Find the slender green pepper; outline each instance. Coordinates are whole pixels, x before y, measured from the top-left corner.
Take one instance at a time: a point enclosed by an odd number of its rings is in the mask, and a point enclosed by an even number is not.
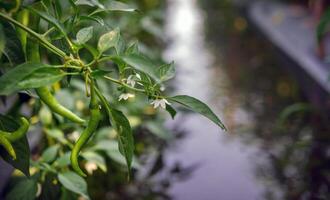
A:
[[[81,124],[85,123],[85,120],[82,119],[66,108],[59,103],[55,97],[54,97],[46,86],[38,88],[37,87],[36,91],[41,100],[54,112],[74,122]],[[30,40],[27,42],[26,57],[28,61],[31,61],[40,62],[39,44],[34,41]],[[29,21],[29,17],[27,9],[25,14],[24,17],[22,17],[18,18],[18,21],[27,26],[30,22]],[[26,41],[26,40],[27,35],[22,32],[23,31],[17,33],[20,34],[21,41]],[[39,20],[40,19],[35,17],[34,19],[33,17],[33,22],[35,27],[38,28]],[[22,45],[24,45],[23,42]]]
[[[94,86],[95,85],[91,84],[91,92],[90,109],[91,113],[89,121],[87,126],[82,133],[78,140],[75,144],[72,150],[70,158],[73,169],[80,175],[84,177],[87,175],[81,170],[79,166],[78,157],[81,150],[84,145],[86,144],[97,128],[100,120],[101,119],[101,115],[99,105],[96,96]]]
[[[85,123],[85,120],[82,119],[72,112],[60,104],[57,100],[51,93],[47,87],[39,87],[41,88],[37,88],[36,91],[41,100],[54,112],[74,122],[81,124]]]
[[[16,154],[14,148],[13,149],[12,145],[5,136],[0,134],[0,145],[4,147],[4,148],[8,153],[15,161],[16,158]]]
[[[13,142],[17,141],[18,140],[24,136],[28,130],[30,125],[28,120],[23,117],[20,118],[21,124],[21,126],[15,131],[11,132],[1,131],[0,129],[0,134],[5,137],[8,141]]]

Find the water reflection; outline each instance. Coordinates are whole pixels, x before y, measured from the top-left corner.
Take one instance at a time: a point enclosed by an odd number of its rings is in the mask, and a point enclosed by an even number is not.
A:
[[[329,192],[330,181],[329,170],[330,162],[329,127],[322,115],[309,106],[296,83],[281,67],[282,63],[278,62],[274,50],[266,41],[256,36],[255,31],[247,27],[247,21],[237,13],[229,1],[214,1],[210,0],[201,2],[207,12],[203,14],[194,0],[169,0],[167,32],[171,43],[165,55],[168,60],[175,60],[179,70],[179,74],[177,78],[177,88],[178,92],[195,96],[209,103],[224,120],[229,129],[229,133],[223,133],[205,119],[195,115],[179,116],[179,120],[183,120],[180,126],[190,133],[175,150],[171,149],[168,156],[169,163],[179,161],[184,165],[189,166],[197,163],[198,167],[193,173],[191,178],[184,182],[174,183],[171,192],[176,199],[330,199]],[[204,25],[206,27],[207,39],[204,38]],[[204,43],[205,39],[209,46]]]
[[[238,140],[236,140],[228,133],[223,132],[217,127],[204,118],[195,115],[179,116],[179,121],[182,121],[181,125],[189,134],[175,150],[171,149],[167,156],[170,163],[179,161],[184,165],[189,166],[197,163],[199,167],[195,170],[190,178],[184,182],[174,183],[171,193],[177,199],[258,199],[262,191],[262,186],[258,184],[256,179],[253,175],[254,167],[253,163],[249,157],[253,155],[258,149],[250,145],[249,147]],[[212,79],[215,72],[213,67],[214,55],[205,46],[204,40],[203,19],[203,15],[197,6],[197,2],[192,0],[175,0],[169,1],[167,26],[168,34],[171,43],[165,55],[168,60],[175,60],[179,72],[176,80],[178,93],[183,93],[194,96],[209,103],[223,119],[230,119],[225,123],[232,124],[229,128],[239,123],[250,124],[252,119],[250,115],[240,106],[231,106],[230,101],[236,101],[233,96],[229,95],[231,84],[228,77],[225,73],[219,73],[215,80]],[[210,87],[219,83],[220,87]]]

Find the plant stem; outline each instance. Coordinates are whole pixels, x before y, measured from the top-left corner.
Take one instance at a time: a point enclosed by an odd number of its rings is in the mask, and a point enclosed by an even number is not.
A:
[[[43,36],[38,33],[35,32],[26,26],[13,19],[5,14],[0,12],[0,17],[5,19],[6,20],[19,27],[23,30],[25,31],[35,38],[48,49],[59,56],[64,58],[65,56],[66,58],[66,53],[61,50],[46,40]]]
[[[119,80],[106,76],[103,77],[109,80],[110,80],[110,81],[120,85],[124,86],[124,87],[134,91],[139,92],[145,93],[145,90],[141,89],[138,89],[130,86],[124,83]]]

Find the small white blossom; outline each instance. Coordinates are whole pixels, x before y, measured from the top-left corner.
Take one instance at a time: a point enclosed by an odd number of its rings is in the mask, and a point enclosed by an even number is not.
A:
[[[68,139],[74,142],[76,142],[80,136],[79,132],[77,131],[75,131],[73,132],[68,135]]]
[[[151,104],[152,106],[153,104],[154,108],[156,108],[160,106],[161,107],[164,109],[166,108],[166,104],[171,105],[171,103],[170,103],[165,99],[156,99],[152,101]]]
[[[126,81],[127,84],[132,86],[133,88],[139,79],[140,81],[141,79],[140,75],[136,73],[135,75],[129,75],[129,76]]]
[[[88,173],[89,174],[93,174],[93,171],[97,170],[97,165],[93,162],[88,162],[85,164],[85,168]]]
[[[131,98],[135,97],[135,95],[130,93],[124,93],[120,95],[118,101],[125,100],[129,99],[127,98]]]

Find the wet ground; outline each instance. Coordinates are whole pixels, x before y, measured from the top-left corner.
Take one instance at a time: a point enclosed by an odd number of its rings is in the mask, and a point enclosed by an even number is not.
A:
[[[228,128],[228,132],[224,132],[204,118],[196,115],[179,116],[177,121],[188,134],[174,149],[168,150],[167,159],[169,163],[179,162],[184,166],[195,166],[192,174],[186,181],[174,183],[170,192],[175,199],[203,199],[208,200],[217,199],[244,200],[267,199],[329,199],[329,145],[328,128],[321,115],[308,104],[296,83],[288,73],[284,70],[283,63],[279,61],[274,49],[252,29],[248,27],[247,21],[238,14],[236,10],[227,3],[216,7],[217,1],[212,5],[208,5],[206,14],[194,0],[170,0],[167,15],[167,34],[171,42],[165,55],[167,60],[175,60],[178,70],[178,75],[176,81],[177,93],[183,93],[194,96],[208,103],[224,121]]]

